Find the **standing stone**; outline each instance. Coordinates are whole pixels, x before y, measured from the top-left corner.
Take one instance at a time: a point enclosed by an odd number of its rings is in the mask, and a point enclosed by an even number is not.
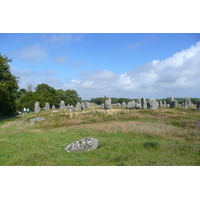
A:
[[[122,107],[126,107],[126,103],[124,101],[121,105]]]
[[[34,111],[36,113],[40,112],[40,106],[39,102],[35,102],[35,106]]]
[[[104,107],[106,109],[111,109],[112,107],[111,102],[111,98],[107,99],[109,100],[105,100]]]
[[[91,137],[87,137],[89,138],[85,138],[74,142],[68,145],[65,149],[66,152],[75,152],[88,151],[94,149],[96,149],[101,145],[99,140],[96,139]]]
[[[154,98],[150,99],[147,101],[147,107],[148,109],[157,110],[158,108],[158,104],[156,100],[157,99],[152,99]]]
[[[175,108],[179,107],[178,101],[174,100],[170,103],[170,108]]]
[[[137,109],[142,107],[141,104],[141,98],[138,98],[138,100],[136,102],[135,108]]]
[[[126,106],[127,109],[134,109],[135,107],[135,101],[133,100],[132,102],[128,102]]]
[[[147,103],[146,98],[143,98],[142,96],[141,101],[141,108],[143,109],[147,109]]]
[[[159,107],[163,107],[162,101],[159,101]]]
[[[85,103],[85,108],[90,108],[90,103],[86,102]]]
[[[189,96],[186,96],[184,99],[184,108],[189,108],[193,106],[193,103],[191,101]]]
[[[200,99],[197,103],[197,108],[195,109],[200,110]]]
[[[53,104],[52,109],[55,109],[55,105],[54,106]]]
[[[164,107],[166,107],[166,101],[164,99],[163,106]]]
[[[66,102],[62,101],[60,103],[60,109],[65,109],[65,103]]]
[[[49,103],[46,103],[45,107],[45,111],[49,111],[50,110],[50,106]]]
[[[81,109],[85,109],[85,103],[81,103]]]
[[[170,99],[170,108],[175,108],[179,107],[178,103],[171,94]]]
[[[76,105],[76,110],[81,110],[81,105],[78,101]]]
[[[117,106],[120,107],[121,107],[121,105],[118,101]]]

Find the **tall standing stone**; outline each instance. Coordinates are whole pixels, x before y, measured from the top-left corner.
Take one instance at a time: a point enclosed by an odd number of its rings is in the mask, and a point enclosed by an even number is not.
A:
[[[166,101],[164,99],[163,106],[164,107],[166,107]]]
[[[189,108],[193,106],[193,103],[191,101],[189,96],[186,96],[184,99],[184,108]]]
[[[81,105],[78,101],[76,105],[76,110],[81,110]]]
[[[159,107],[163,107],[162,101],[159,101]]]
[[[81,103],[81,109],[85,109],[85,103]]]
[[[49,103],[46,103],[45,107],[45,111],[49,111],[50,110],[50,106]]]
[[[200,99],[197,103],[197,108],[195,109],[200,110]]]
[[[60,109],[65,109],[65,103],[66,102],[62,101],[60,103]]]
[[[141,108],[143,109],[147,109],[147,103],[146,98],[142,97],[141,100]]]
[[[106,109],[111,109],[112,107],[111,102],[111,98],[107,99],[109,100],[105,100],[104,107]]]
[[[86,102],[85,103],[85,108],[90,108],[90,103]]]
[[[35,102],[35,106],[34,111],[36,113],[40,112],[40,106],[39,102]]]
[[[147,107],[148,109],[157,110],[158,108],[158,104],[156,100],[157,99],[152,99],[154,98],[150,99],[147,101]]]

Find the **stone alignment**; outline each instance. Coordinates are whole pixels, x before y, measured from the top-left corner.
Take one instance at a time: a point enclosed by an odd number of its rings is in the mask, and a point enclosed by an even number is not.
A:
[[[35,106],[34,111],[36,113],[40,112],[40,106],[39,102],[35,102]]]
[[[60,109],[65,109],[65,103],[66,102],[62,101],[60,103]]]
[[[50,104],[48,103],[46,103],[45,107],[45,111],[49,111],[50,109]]]

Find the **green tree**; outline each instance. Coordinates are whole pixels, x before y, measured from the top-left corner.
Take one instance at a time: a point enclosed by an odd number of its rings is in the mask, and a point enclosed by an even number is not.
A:
[[[43,107],[45,107],[45,104],[48,103],[51,105],[49,106],[55,105],[57,107],[59,106],[61,99],[59,93],[52,87],[46,84],[42,83],[43,84],[38,84],[36,88],[35,87],[34,98],[35,100],[40,102],[40,106]]]
[[[12,59],[10,59],[6,56],[4,56],[0,54],[0,115],[12,114],[16,112],[16,104],[15,100],[16,98],[15,94],[18,88],[18,77],[15,76],[11,74],[9,62],[12,62]]]

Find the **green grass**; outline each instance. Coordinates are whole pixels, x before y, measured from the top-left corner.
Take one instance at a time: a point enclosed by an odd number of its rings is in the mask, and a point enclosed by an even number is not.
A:
[[[0,123],[0,165],[3,166],[96,166],[200,166],[200,128],[192,123],[200,120],[200,112],[187,109],[169,109],[160,109],[155,111],[145,110],[127,110],[118,108],[113,111],[107,111],[95,109],[74,113],[70,115],[67,110],[56,113],[48,112],[30,113],[21,117],[7,120]],[[101,145],[98,149],[87,152],[72,152],[68,153],[63,150],[68,144],[86,137],[94,137],[100,141]],[[45,121],[33,123],[29,122],[29,119],[34,117],[45,117]],[[192,126],[185,127],[184,122],[188,120]]]

